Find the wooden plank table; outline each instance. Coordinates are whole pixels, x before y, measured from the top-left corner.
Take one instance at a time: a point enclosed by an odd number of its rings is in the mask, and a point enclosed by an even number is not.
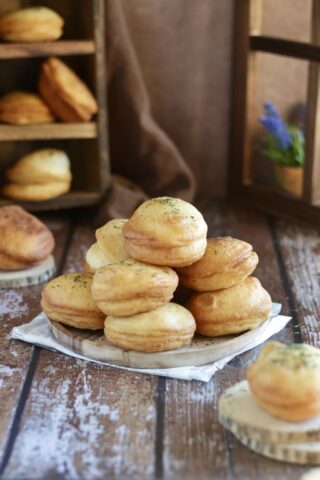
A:
[[[12,327],[30,320],[39,312],[40,285],[21,289],[0,290],[1,327],[0,346],[0,477],[6,479],[181,479],[284,479],[297,480],[309,468],[273,461],[251,452],[220,426],[217,420],[217,398],[224,389],[244,377],[247,367],[257,356],[259,349],[246,353],[235,359],[207,383],[160,378],[98,365],[72,358],[20,342],[8,339]],[[284,313],[292,315],[294,320],[276,337],[282,342],[304,341],[319,347],[320,267],[320,244],[319,229],[272,219],[264,215],[219,203],[209,203],[199,206],[209,225],[209,235],[231,235],[251,242],[261,258],[256,274],[275,301],[282,302]],[[94,231],[87,217],[79,213],[42,216],[54,233],[57,245],[55,255],[60,273],[81,270],[84,253],[93,241]]]

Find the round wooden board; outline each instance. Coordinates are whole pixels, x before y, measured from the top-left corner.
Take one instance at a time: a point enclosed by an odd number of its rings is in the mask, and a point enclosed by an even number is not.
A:
[[[54,257],[51,255],[45,259],[45,260],[33,267],[28,269],[11,271],[0,270],[0,288],[16,288],[34,285],[46,282],[49,279],[55,275],[56,269]]]
[[[70,350],[88,358],[112,364],[136,368],[167,368],[187,366],[196,366],[208,364],[235,353],[239,352],[242,348],[249,347],[264,330],[267,327],[268,321],[255,329],[239,335],[213,338],[196,335],[190,345],[179,349],[156,353],[148,353],[138,352],[131,350],[125,350],[112,345],[105,338],[102,331],[95,332],[73,328],[49,320],[50,327],[53,335],[57,341]]]

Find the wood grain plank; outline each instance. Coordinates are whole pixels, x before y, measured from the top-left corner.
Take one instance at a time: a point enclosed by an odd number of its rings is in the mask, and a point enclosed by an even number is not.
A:
[[[30,393],[20,425],[20,428],[10,461],[5,472],[6,478],[23,478],[27,474],[34,478],[98,478],[149,478],[153,476],[155,459],[154,453],[157,387],[158,378],[135,373],[123,371],[71,358],[45,350],[41,350]],[[94,240],[94,229],[80,224],[75,231],[64,272],[77,271],[81,269],[85,252]]]
[[[95,43],[91,40],[60,40],[55,42],[15,43],[5,43],[7,44],[0,43],[0,59],[29,58],[37,57],[58,56],[81,55],[87,55],[95,53]]]
[[[299,479],[304,469],[272,461],[251,452],[240,444],[232,435],[228,433],[218,424],[216,407],[219,394],[227,387],[244,378],[246,370],[261,349],[258,348],[235,359],[220,372],[207,384],[196,382],[185,382],[168,379],[165,409],[164,464],[165,478],[213,478],[245,480],[253,478],[288,478]],[[266,218],[262,215],[236,208],[232,208],[222,205],[202,210],[209,225],[209,236],[230,235],[251,242],[260,257],[260,263],[255,273],[275,301],[283,302],[283,311],[288,313],[287,295],[282,285],[274,244]],[[293,328],[289,325],[276,337],[283,341],[293,341]]]
[[[30,321],[40,311],[39,304],[40,293],[44,285],[37,285],[28,288],[12,289],[0,289],[0,306],[1,325],[0,348],[0,450],[0,464],[6,446],[25,377],[28,371],[32,350],[31,346],[18,341],[10,340],[10,332],[14,326]],[[60,215],[55,215],[45,219],[47,224],[55,236],[56,244],[54,255],[58,266],[62,258],[64,245],[68,233],[69,223]]]
[[[101,197],[100,193],[96,192],[80,191],[71,191],[66,194],[56,198],[51,199],[51,200],[35,202],[30,202],[14,201],[0,197],[0,207],[13,204],[22,206],[24,208],[29,211],[44,211],[61,209],[65,208],[69,208],[92,205],[97,203]]]
[[[294,297],[296,312],[301,328],[302,339],[308,343],[320,348],[319,318],[320,316],[320,285],[319,281],[320,275],[320,251],[319,228],[314,226],[310,226],[300,225],[296,223],[288,223],[284,221],[278,221],[276,224],[276,231],[279,238],[279,242],[288,274],[290,284]]]
[[[0,125],[0,141],[14,141],[37,140],[43,140],[66,139],[97,138],[97,124],[94,122],[86,122],[84,123],[76,123],[72,124],[62,123],[57,123],[38,125]]]

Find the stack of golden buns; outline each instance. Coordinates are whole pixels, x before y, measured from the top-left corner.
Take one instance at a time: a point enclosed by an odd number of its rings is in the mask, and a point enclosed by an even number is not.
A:
[[[32,267],[48,257],[52,252],[54,248],[54,238],[51,232],[41,221],[18,206],[5,206],[0,209],[0,269],[5,270],[18,270]]]
[[[190,203],[171,197],[159,197],[147,201],[140,205],[130,218],[112,220],[96,231],[96,241],[87,252],[84,264],[85,273],[78,273],[78,282],[85,281],[91,291],[88,310],[92,311],[92,300],[104,317],[104,333],[109,342],[122,348],[148,352],[162,351],[181,347],[191,342],[195,331],[205,335],[214,336],[240,332],[254,328],[268,318],[271,308],[271,298],[256,278],[248,277],[258,262],[258,257],[249,244],[235,239],[207,239],[207,225],[201,213]],[[92,321],[77,323],[77,312],[73,305],[74,314],[70,320],[69,296],[74,302],[83,289],[78,289],[73,275],[63,275],[63,306],[56,283],[59,279],[47,284],[42,295],[42,307],[49,318],[81,328],[100,329]],[[195,293],[186,307],[170,302],[179,282],[179,275],[181,283],[199,289],[216,286],[216,290],[210,291],[202,302]],[[68,318],[59,312],[68,310]],[[92,276],[88,281],[88,273]]]
[[[72,175],[70,169],[70,161],[67,155],[64,151],[55,149],[42,149],[24,156],[5,172],[8,183],[1,188],[2,195],[12,199],[27,201],[41,201],[53,198],[63,194],[69,191],[71,185]]]
[[[249,243],[227,236],[223,237],[209,238],[205,254],[199,261],[189,266],[178,269],[181,284],[195,291],[187,303],[187,307],[195,317],[197,324],[197,332],[203,335],[213,337],[239,333],[251,329],[255,328],[268,319],[272,306],[270,295],[261,285],[258,279],[250,276],[253,272],[258,263],[258,257]]]
[[[64,21],[62,17],[50,8],[40,6],[35,7],[31,7],[8,12],[0,15],[0,38],[5,41],[12,42],[34,42],[51,41],[59,39],[62,35],[63,31]]]

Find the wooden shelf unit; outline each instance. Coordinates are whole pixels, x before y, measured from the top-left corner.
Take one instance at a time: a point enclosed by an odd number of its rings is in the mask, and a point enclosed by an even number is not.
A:
[[[86,123],[77,123],[73,124],[63,123],[58,123],[35,125],[16,126],[0,124],[0,141],[17,141],[40,140],[69,139],[84,139],[97,138],[98,135],[96,122],[90,122]]]
[[[44,211],[78,207],[83,206],[87,206],[94,205],[100,198],[100,194],[95,192],[79,191],[75,190],[68,193],[60,197],[55,198],[50,200],[39,202],[14,202],[16,204],[18,204],[27,210],[36,211]],[[8,199],[0,198],[0,207],[14,203],[12,202]]]
[[[65,37],[55,42],[19,43],[0,43],[0,67],[6,72],[6,76],[0,76],[0,94],[7,93],[10,89],[29,90],[36,90],[40,65],[43,57],[54,56],[69,57],[63,60],[70,64],[95,94],[98,105],[98,113],[91,122],[73,124],[57,122],[51,124],[19,126],[0,124],[0,183],[4,182],[3,174],[6,168],[17,161],[22,154],[28,153],[40,148],[60,148],[66,150],[71,160],[73,179],[72,191],[62,196],[43,202],[18,202],[0,197],[0,206],[15,203],[19,204],[31,211],[46,210],[87,206],[97,203],[104,194],[110,183],[109,150],[108,144],[106,92],[107,86],[105,48],[105,7],[104,0],[91,0],[89,5],[87,0],[30,0],[26,3],[31,6],[44,5],[57,11],[66,19],[65,30]],[[21,0],[21,7],[26,6],[25,0]],[[30,89],[30,83],[34,78],[33,88]]]
[[[6,43],[0,43],[0,60],[4,59],[27,58],[55,56],[86,55],[90,55],[95,53],[95,44],[93,40],[59,40],[55,42],[37,43],[14,43],[10,44]]]

